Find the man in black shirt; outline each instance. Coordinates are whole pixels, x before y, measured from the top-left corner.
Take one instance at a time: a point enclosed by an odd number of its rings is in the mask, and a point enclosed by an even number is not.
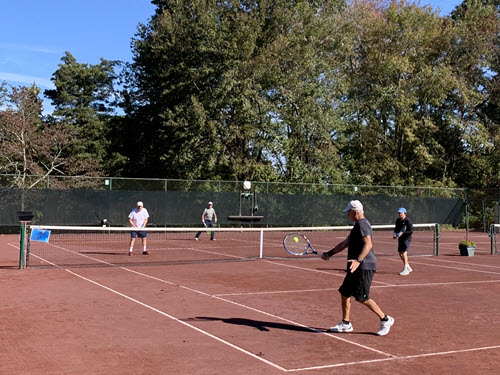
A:
[[[354,330],[350,321],[351,297],[355,297],[355,300],[366,306],[380,318],[381,325],[377,335],[384,336],[389,333],[391,327],[394,323],[394,318],[384,314],[375,302],[369,297],[369,293],[374,274],[377,266],[377,261],[373,251],[372,228],[368,220],[364,217],[363,206],[358,200],[352,200],[343,211],[355,224],[347,238],[329,251],[322,254],[322,260],[328,260],[332,256],[348,247],[347,273],[342,285],[340,286],[339,291],[341,296],[343,320],[335,326],[330,328],[330,331],[337,332],[350,332]]]
[[[412,239],[413,227],[411,220],[407,217],[407,213],[406,209],[402,207],[398,210],[399,218],[396,220],[393,239],[398,238],[398,249],[399,255],[403,262],[404,267],[400,274],[401,275],[408,275],[412,270],[409,264],[407,252],[409,248]]]

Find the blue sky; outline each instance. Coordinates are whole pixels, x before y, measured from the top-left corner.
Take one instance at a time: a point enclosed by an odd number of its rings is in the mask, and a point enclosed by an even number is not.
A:
[[[98,64],[101,57],[110,60],[132,61],[132,54],[130,48],[131,39],[136,32],[138,23],[147,23],[154,12],[154,6],[148,0],[1,0],[0,11],[2,18],[0,25],[0,82],[5,81],[12,86],[29,85],[34,82],[43,90],[54,87],[49,79],[56,70],[65,51],[69,51],[79,63]],[[439,7],[442,14],[449,14],[461,0],[422,0],[420,5],[429,4],[434,8]],[[45,108],[49,104],[45,100]]]

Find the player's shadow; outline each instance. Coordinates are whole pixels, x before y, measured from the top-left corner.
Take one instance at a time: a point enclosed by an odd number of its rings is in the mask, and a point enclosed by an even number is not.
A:
[[[252,327],[261,331],[269,331],[272,329],[279,329],[293,331],[313,333],[322,333],[326,331],[321,328],[310,327],[306,327],[283,323],[263,321],[256,320],[243,318],[227,318],[205,317],[197,317],[188,319],[190,321],[220,321],[229,324]]]
[[[345,266],[343,267],[338,267],[340,268],[334,267],[326,267],[322,266],[324,267],[316,267],[316,270],[325,271],[335,271],[346,272],[346,270]]]
[[[17,265],[0,265],[0,269],[8,269],[19,270],[19,266]]]

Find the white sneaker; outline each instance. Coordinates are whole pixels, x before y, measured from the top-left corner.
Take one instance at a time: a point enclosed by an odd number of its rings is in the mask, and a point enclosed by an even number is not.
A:
[[[351,323],[350,322],[348,323],[347,324],[342,321],[341,322],[336,325],[337,326],[330,327],[329,331],[334,332],[340,333],[341,332],[351,332],[353,331],[353,327]]]
[[[195,240],[198,241],[198,237],[195,237]]]
[[[409,275],[410,272],[406,266],[399,274],[400,275]]]
[[[388,321],[381,321],[381,323],[379,331],[378,330],[377,335],[381,336],[385,336],[386,335],[389,333],[390,329],[394,323],[395,319],[390,316],[388,316]]]
[[[412,272],[413,271],[410,265],[408,263],[407,268],[409,272]]]

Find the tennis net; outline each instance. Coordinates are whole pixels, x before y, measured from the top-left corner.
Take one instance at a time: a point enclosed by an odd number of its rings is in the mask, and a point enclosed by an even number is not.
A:
[[[25,264],[31,268],[60,266],[64,267],[137,265],[249,260],[263,258],[298,259],[313,258],[317,255],[309,255],[298,257],[286,252],[283,247],[283,237],[290,232],[299,232],[307,236],[314,248],[320,253],[329,250],[348,236],[352,226],[318,227],[243,228],[140,228],[147,232],[147,255],[142,255],[142,241],[140,237],[135,240],[133,255],[129,256],[130,235],[134,228],[126,227],[84,227],[62,226],[30,226]],[[410,256],[427,256],[436,254],[437,242],[437,226],[433,224],[415,224]],[[397,241],[393,239],[394,225],[373,225],[374,250],[377,256],[397,256]],[[211,236],[209,232],[213,232],[215,240],[210,240]],[[345,252],[337,256],[343,258],[347,256]],[[198,240],[194,239],[201,230]]]

